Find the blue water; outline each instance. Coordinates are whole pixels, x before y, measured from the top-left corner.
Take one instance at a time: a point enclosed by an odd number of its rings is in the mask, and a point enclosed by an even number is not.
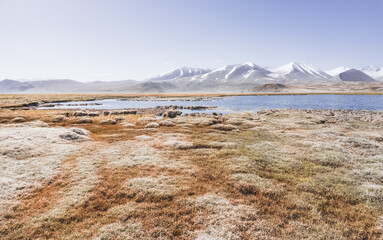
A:
[[[279,109],[283,108],[304,109],[333,109],[362,110],[370,110],[383,111],[383,95],[273,95],[269,96],[244,96],[226,97],[219,99],[214,99],[210,101],[125,101],[121,101],[117,99],[109,99],[85,102],[73,102],[61,103],[62,105],[53,107],[48,109],[112,109],[135,108],[146,108],[167,105],[190,106],[190,105],[215,106],[219,108],[215,110],[199,111],[208,113],[213,112],[225,113],[242,110],[257,111],[264,109]],[[67,106],[67,104],[83,104],[86,103],[98,103],[102,105],[78,106]],[[184,113],[191,112],[187,110],[183,110]],[[41,108],[45,109],[49,108]]]

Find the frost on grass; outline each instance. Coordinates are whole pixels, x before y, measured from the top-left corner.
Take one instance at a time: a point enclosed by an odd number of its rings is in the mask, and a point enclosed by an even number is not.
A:
[[[144,231],[141,223],[136,221],[129,221],[109,224],[104,226],[100,229],[97,237],[96,240],[105,240],[114,239],[118,240],[137,239],[141,239],[144,235]]]
[[[63,128],[53,128],[47,127],[45,123],[39,122],[30,122],[32,123],[14,124],[0,128],[0,201],[3,203],[0,209],[0,213],[5,209],[8,203],[14,203],[13,199],[18,196],[23,192],[34,187],[38,186],[44,181],[56,175],[59,170],[61,161],[65,159],[70,154],[74,153],[79,147],[78,141],[69,141],[60,137],[63,135],[78,135],[78,138],[87,137],[83,135],[79,135],[69,129]]]
[[[74,172],[70,187],[61,198],[50,211],[46,212],[37,218],[31,221],[41,222],[41,220],[48,221],[59,218],[63,216],[72,208],[79,205],[85,201],[88,197],[92,188],[96,186],[98,182],[97,167],[100,159],[94,156],[89,156],[85,153],[89,153],[92,148],[88,147],[83,149],[83,156],[78,158],[73,170]]]
[[[131,215],[138,212],[139,211],[137,208],[137,203],[131,202],[127,202],[127,203],[110,208],[107,212],[108,216],[112,218],[116,218],[122,221],[125,221]]]
[[[103,147],[100,151],[100,154],[103,158],[108,159],[107,163],[115,167],[122,167],[145,166],[150,166],[164,168],[183,168],[184,166],[182,162],[175,160],[171,160],[163,156],[162,152],[150,146],[151,141],[125,141],[119,143]]]
[[[133,189],[136,193],[154,196],[155,197],[163,198],[167,198],[171,197],[174,192],[177,188],[175,180],[169,176],[161,175],[162,176],[154,177],[145,177],[132,179],[127,183],[128,188]]]
[[[173,133],[169,134],[164,134],[157,137],[157,140],[160,144],[161,145],[167,148],[174,149],[189,149],[193,147],[193,143],[190,142],[186,140],[186,136],[185,134],[177,133]]]
[[[239,233],[244,233],[250,239],[258,239],[264,237],[266,233],[265,231],[272,231],[269,229],[271,225],[265,221],[258,218],[257,211],[251,207],[244,205],[235,205],[223,196],[215,194],[207,194],[196,198],[186,200],[186,204],[192,205],[198,208],[202,211],[206,211],[210,214],[207,216],[199,216],[198,221],[204,225],[205,229],[197,231],[191,234],[197,239],[244,239]]]

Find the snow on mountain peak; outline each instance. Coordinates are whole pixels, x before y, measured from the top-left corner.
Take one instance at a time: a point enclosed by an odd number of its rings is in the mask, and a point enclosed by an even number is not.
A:
[[[374,65],[369,65],[371,66],[363,67],[361,71],[373,78],[380,81],[383,81],[383,67],[378,67]]]
[[[154,81],[162,80],[164,81],[168,80],[172,80],[185,77],[192,77],[196,75],[200,75],[211,71],[210,69],[200,68],[196,68],[183,67],[179,68],[173,69],[167,72],[162,73],[153,77],[147,80]]]
[[[338,67],[334,69],[326,71],[326,73],[332,76],[336,76],[341,73],[345,72],[351,69],[351,68],[343,66],[339,66],[341,67]]]
[[[364,71],[377,72],[382,70],[382,68],[374,65],[368,65],[370,66],[362,67],[362,71]]]
[[[272,72],[271,76],[275,78],[279,78],[295,80],[303,80],[308,78],[311,79],[329,79],[331,76],[327,74],[327,73],[308,64],[296,62],[291,62],[287,64],[279,67],[270,69],[271,73]]]

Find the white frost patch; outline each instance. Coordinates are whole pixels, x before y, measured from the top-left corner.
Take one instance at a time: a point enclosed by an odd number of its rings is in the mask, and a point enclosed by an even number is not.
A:
[[[177,189],[176,182],[172,177],[162,175],[154,178],[152,177],[145,177],[132,179],[128,182],[127,186],[132,189],[139,193],[144,193],[156,196],[164,197],[171,196],[176,189]]]
[[[189,199],[188,204],[191,204],[199,208],[207,210],[211,215],[207,218],[200,217],[197,219],[207,227],[203,230],[197,231],[193,234],[198,239],[242,239],[237,233],[246,229],[251,239],[256,239],[264,235],[263,230],[267,230],[269,228],[267,223],[258,219],[256,210],[246,205],[234,205],[227,199],[222,196],[215,194],[207,194],[193,199]]]
[[[84,156],[77,158],[77,164],[74,171],[73,176],[71,180],[71,187],[65,193],[65,194],[55,206],[53,209],[43,214],[34,220],[37,222],[46,221],[63,216],[72,208],[81,204],[85,200],[86,200],[91,190],[98,182],[97,168],[100,161],[97,155],[85,155],[93,152],[90,150],[95,148],[94,146],[90,146],[87,148],[83,148]]]
[[[95,240],[100,240],[115,239],[119,240],[138,239],[142,238],[144,234],[144,231],[141,223],[136,221],[126,221],[128,222],[115,223],[109,224],[102,227],[99,231],[98,236]]]
[[[170,168],[174,168],[179,169],[185,167],[183,163],[179,161],[165,157],[161,151],[154,148],[149,145],[154,143],[151,141],[122,141],[124,142],[115,143],[112,145],[104,147],[99,150],[102,158],[107,159],[107,163],[115,167],[131,167],[141,165],[157,167]]]
[[[137,136],[134,138],[141,141],[145,141],[152,140],[152,137],[145,135],[139,135],[141,136]]]
[[[70,129],[56,127],[54,128],[47,127],[46,123],[40,122],[29,122],[31,123],[14,124],[6,125],[0,128],[0,201],[2,203],[0,209],[1,214],[9,204],[15,203],[14,199],[25,191],[38,186],[44,181],[56,175],[59,170],[61,161],[69,155],[79,148],[78,140],[83,140],[86,136],[77,134]],[[75,136],[74,140],[68,140],[61,136]]]

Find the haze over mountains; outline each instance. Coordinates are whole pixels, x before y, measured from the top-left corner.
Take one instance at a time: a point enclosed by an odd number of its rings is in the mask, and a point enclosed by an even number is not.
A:
[[[207,92],[236,92],[247,91],[263,84],[303,84],[307,85],[324,84],[338,84],[344,82],[368,82],[383,81],[383,68],[374,66],[365,67],[359,70],[345,67],[339,67],[332,70],[326,71],[321,70],[311,65],[303,63],[291,62],[285,65],[274,68],[264,68],[250,62],[241,64],[228,65],[215,69],[182,67],[163,73],[142,81],[129,80],[109,82],[98,81],[87,83],[66,79],[57,79],[41,81],[19,81],[7,79],[0,82],[0,93],[66,93],[113,92]]]

